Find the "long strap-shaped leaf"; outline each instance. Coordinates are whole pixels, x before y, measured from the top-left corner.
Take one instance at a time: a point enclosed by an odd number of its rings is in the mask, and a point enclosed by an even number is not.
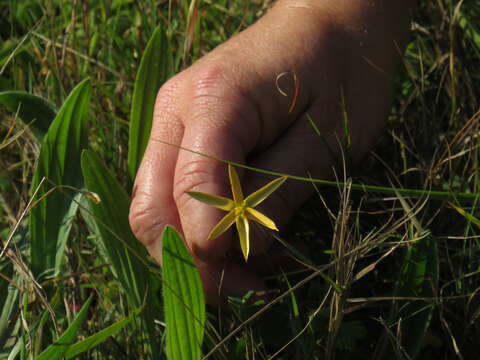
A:
[[[90,205],[101,236],[101,240],[109,261],[112,265],[114,274],[120,283],[133,310],[145,304],[145,309],[141,315],[145,323],[149,344],[151,351],[157,347],[158,335],[154,331],[154,319],[159,317],[161,313],[161,306],[159,300],[160,278],[149,270],[146,250],[134,236],[129,225],[128,218],[130,199],[115,177],[102,163],[98,156],[92,151],[85,150],[82,156],[81,166],[87,189],[96,193],[100,198],[102,202]]]
[[[154,108],[157,93],[161,85],[168,77],[171,72],[171,56],[168,50],[168,42],[163,28],[159,26],[154,32],[148,43],[141,61],[135,82],[130,119],[129,139],[128,168],[131,179],[134,179],[136,173],[142,159],[150,134]]]
[[[42,199],[32,210],[30,214],[30,248],[31,266],[34,276],[51,275],[52,271],[58,274],[64,257],[63,251],[71,228],[71,222],[77,209],[77,203],[71,200],[72,193],[67,195],[59,191],[48,192],[53,188],[52,183],[58,185],[67,185],[79,188],[83,186],[82,174],[79,167],[81,152],[86,145],[87,114],[91,95],[91,86],[89,80],[83,80],[71,93],[61,108],[51,125],[44,139],[32,183],[32,193],[38,189],[37,199]],[[44,177],[50,181],[41,183]]]
[[[167,330],[167,357],[171,360],[195,360],[201,358],[201,347],[203,339],[205,319],[205,309],[204,296],[201,281],[192,258],[183,241],[174,229],[167,226],[164,231],[163,238],[163,280],[164,308]]]

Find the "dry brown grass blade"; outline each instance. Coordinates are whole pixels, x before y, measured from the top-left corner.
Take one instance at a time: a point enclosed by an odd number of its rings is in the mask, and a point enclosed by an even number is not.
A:
[[[188,66],[188,61],[187,57],[191,52],[193,48],[195,42],[196,32],[199,21],[199,10],[200,0],[191,0],[188,12],[187,19],[187,24],[185,33],[185,37],[183,53],[183,62],[184,66]]]

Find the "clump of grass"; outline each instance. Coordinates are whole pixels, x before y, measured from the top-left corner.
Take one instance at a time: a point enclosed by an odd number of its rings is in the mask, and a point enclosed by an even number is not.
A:
[[[411,37],[396,84],[396,96],[385,135],[362,171],[342,180],[338,187],[321,188],[296,216],[279,240],[303,240],[309,252],[290,251],[303,266],[300,271],[279,274],[266,280],[279,290],[271,303],[250,303],[247,298],[230,298],[227,309],[208,309],[203,350],[208,357],[217,359],[272,358],[414,358],[475,358],[479,335],[479,219],[476,196],[479,192],[478,151],[480,78],[477,67],[480,56],[480,9],[472,2],[441,0],[434,3],[422,1],[416,14]],[[160,23],[171,56],[157,85],[253,21],[265,11],[268,1],[175,2],[89,1],[36,1],[28,2],[0,2],[0,91],[23,91],[47,99],[56,113],[76,85],[88,76],[92,90],[91,113],[95,114],[85,131],[89,145],[101,158],[84,154],[82,174],[90,191],[102,192],[116,187],[123,204],[118,218],[94,208],[81,191],[84,184],[70,183],[54,172],[33,182],[45,195],[40,201],[31,185],[41,151],[41,127],[26,126],[21,108],[12,111],[0,106],[0,252],[0,358],[34,358],[71,330],[70,342],[101,333],[105,338],[94,347],[76,348],[83,358],[164,358],[164,315],[161,309],[160,270],[137,244],[121,220],[127,209],[131,181],[138,164],[138,155],[128,160],[129,122],[137,72],[148,43]],[[47,263],[38,256],[32,261],[31,216],[49,201],[71,204],[74,197],[79,210],[68,220],[70,228],[64,239],[65,253]],[[389,187],[389,194],[373,191],[359,191],[356,184]],[[111,249],[100,240],[110,236],[120,247]],[[425,189],[446,192],[450,196],[429,197]],[[52,264],[57,266],[57,273],[42,273]],[[417,193],[405,192],[404,188],[423,190]],[[99,165],[101,160],[111,165],[104,169]],[[96,175],[108,182],[94,181]]]

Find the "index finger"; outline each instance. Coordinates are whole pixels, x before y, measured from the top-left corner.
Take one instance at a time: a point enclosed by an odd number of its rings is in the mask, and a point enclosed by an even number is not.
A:
[[[150,139],[136,177],[132,195],[132,200],[129,217],[131,228],[135,235],[146,247],[149,252],[157,261],[161,263],[161,236],[165,225],[169,224],[181,232],[181,226],[175,202],[173,196],[173,180],[178,154],[178,148],[164,144],[155,139],[166,139],[173,144],[180,144],[183,137],[184,128],[181,118],[181,107],[177,107],[178,82],[174,81],[169,82],[160,89],[155,108]]]

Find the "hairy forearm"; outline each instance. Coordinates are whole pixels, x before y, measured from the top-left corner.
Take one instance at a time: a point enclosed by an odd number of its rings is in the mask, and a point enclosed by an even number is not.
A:
[[[360,27],[376,19],[390,25],[394,32],[402,32],[412,13],[415,8],[417,0],[404,0],[400,1],[396,0],[278,0],[275,4],[275,8],[292,9],[296,8],[308,10],[312,12],[316,12],[318,17],[323,17],[323,14],[328,14],[331,18],[339,23],[343,23],[356,24]]]
[[[413,2],[390,0],[278,0],[266,16],[203,59],[203,63],[228,63],[229,70],[224,72],[226,76],[222,80],[233,85],[242,83],[248,96],[256,101],[263,133],[271,134],[266,143],[257,145],[257,149],[263,149],[280,135],[271,129],[273,123],[262,120],[271,119],[271,115],[280,109],[291,118],[296,118],[308,109],[323,134],[330,137],[338,157],[341,149],[336,148],[337,138],[342,138],[344,113],[348,115],[354,162],[361,160],[372,147],[381,133],[391,104],[393,78],[401,58],[408,36]],[[294,73],[300,90],[295,99],[295,106],[290,113],[291,98],[282,96],[275,86],[275,77],[286,72]],[[291,95],[294,84],[285,77],[280,87]]]
[[[308,13],[312,23],[319,23],[319,32],[321,33],[327,22],[343,37],[342,41],[346,41],[345,46],[349,46],[354,49],[363,47],[365,52],[374,50],[367,47],[373,47],[377,48],[375,52],[380,52],[390,57],[391,52],[398,52],[405,44],[408,37],[410,20],[416,1],[412,0],[399,1],[395,0],[277,0],[273,11],[278,13],[299,12]]]
[[[415,6],[415,1],[381,0],[278,0],[270,13],[275,23],[284,23],[292,35],[289,48],[304,48],[296,51],[305,59],[297,59],[299,64],[303,63],[305,72],[302,78],[301,67],[299,76],[307,84],[313,75],[318,81],[310,81],[314,86],[323,88],[321,84],[326,83],[326,92],[339,94],[338,102],[342,102],[350,122],[350,134],[354,151],[353,159],[359,161],[371,149],[382,130],[391,104],[393,79],[409,35],[411,16]],[[332,131],[338,134],[342,132],[342,124],[332,110],[318,118],[325,134]],[[313,73],[321,73],[327,68],[329,72],[320,78]],[[330,74],[337,69],[337,82]]]

